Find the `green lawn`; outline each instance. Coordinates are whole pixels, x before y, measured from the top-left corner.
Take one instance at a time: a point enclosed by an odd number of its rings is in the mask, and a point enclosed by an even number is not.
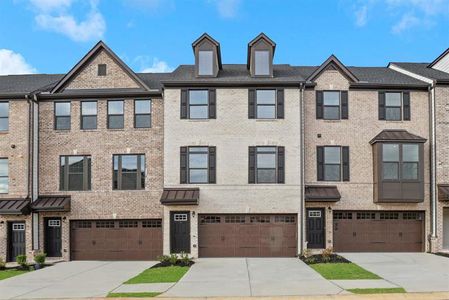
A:
[[[109,298],[142,298],[155,297],[159,295],[160,295],[160,293],[152,292],[143,292],[139,293],[110,293],[106,296]]]
[[[12,270],[4,270],[0,271],[0,280],[2,280],[19,275],[29,272],[30,271],[20,270],[10,269]]]
[[[144,271],[135,277],[125,282],[125,284],[129,284],[152,283],[159,283],[176,282],[180,280],[189,269],[189,267],[169,266],[170,267],[165,267],[151,268]]]
[[[368,288],[364,289],[350,289],[346,290],[348,291],[355,294],[378,294],[397,293],[406,293],[406,291],[402,288]]]
[[[379,276],[368,271],[353,263],[319,263],[315,264],[308,265],[311,267],[325,278],[329,280],[338,280],[361,279],[381,279]]]

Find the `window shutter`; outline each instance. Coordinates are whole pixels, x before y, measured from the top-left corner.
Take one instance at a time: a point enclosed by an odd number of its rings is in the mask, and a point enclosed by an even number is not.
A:
[[[378,108],[379,112],[379,120],[385,120],[385,92],[379,92],[378,96],[379,102]]]
[[[254,89],[249,89],[248,92],[248,118],[251,119],[255,119],[256,111],[256,93]]]
[[[324,179],[324,147],[319,146],[318,148],[317,146],[317,180],[319,181],[323,181]]]
[[[277,118],[279,119],[283,119],[284,117],[284,90],[282,89],[278,89],[277,92]]]
[[[249,149],[249,159],[248,178],[248,183],[255,183],[256,181],[256,147],[252,146],[250,146]]]
[[[214,89],[209,89],[209,119],[215,119],[216,117],[216,90]]]
[[[187,147],[180,147],[180,183],[183,184],[187,183]]]
[[[187,114],[188,96],[188,90],[186,89],[182,89],[181,92],[181,102],[180,115],[181,119],[187,119]]]
[[[316,119],[323,119],[323,92],[321,91],[316,91]]]
[[[280,183],[285,183],[285,147],[281,146],[280,146],[278,147],[277,148],[277,154],[278,166],[277,182]]]
[[[349,152],[349,148],[348,146],[344,146],[343,148],[342,146],[342,154],[343,172],[343,181],[350,181],[350,169]]]
[[[403,92],[403,119],[406,120],[410,120],[411,118],[410,100],[410,93],[408,92]]]
[[[342,91],[341,94],[341,119],[348,119],[348,91]]]
[[[215,146],[211,146],[210,148],[209,146],[209,183],[216,183],[216,148]]]

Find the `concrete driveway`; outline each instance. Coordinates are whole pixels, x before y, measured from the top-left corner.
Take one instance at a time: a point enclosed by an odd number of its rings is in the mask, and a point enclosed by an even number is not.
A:
[[[164,297],[185,297],[244,296],[272,296],[293,295],[336,294],[343,292],[343,290],[325,279],[302,262],[296,258],[211,258],[207,259],[198,259],[186,275],[174,286],[161,296]]]
[[[403,288],[409,292],[428,292],[449,291],[449,258],[434,255],[425,253],[345,253],[341,255],[364,268]]]
[[[108,292],[116,288],[125,281],[157,263],[155,262],[109,262],[87,261],[72,261],[59,263],[51,267],[21,275],[0,281],[0,299],[26,299],[49,298],[66,298],[99,297],[106,296]]]

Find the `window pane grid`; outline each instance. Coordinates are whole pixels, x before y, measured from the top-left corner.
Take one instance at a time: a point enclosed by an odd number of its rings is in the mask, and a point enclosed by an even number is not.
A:
[[[207,119],[209,116],[208,102],[208,98],[209,94],[207,90],[190,90],[189,93],[189,104],[188,102],[189,110],[189,118],[192,119]]]
[[[150,100],[135,100],[134,105],[135,103],[134,118],[134,127],[137,128],[149,128],[151,127],[152,107],[152,101]]]
[[[342,154],[341,147],[337,146],[333,146],[329,147],[324,147],[324,181],[341,181],[342,174],[342,160],[341,156]]]
[[[81,129],[96,129],[97,127],[97,102],[95,101],[83,101],[85,102],[81,102]]]
[[[256,183],[277,183],[277,147],[256,147]]]
[[[276,117],[276,90],[257,90],[256,93],[256,118],[261,119],[275,119]]]
[[[90,156],[60,156],[60,191],[74,191],[91,190],[91,160]]]
[[[70,130],[71,126],[71,103],[69,102],[55,102],[54,109],[55,130]]]
[[[419,180],[419,145],[415,144],[382,144],[382,157],[383,179],[396,181],[401,180]]]
[[[395,121],[400,121],[402,118],[402,93],[392,92],[388,93],[385,93],[385,118],[386,120]]]
[[[9,127],[9,102],[0,102],[0,132],[3,131],[8,131]]]
[[[108,128],[111,129],[123,129],[124,127],[124,101],[122,100],[112,100],[108,101]]]
[[[0,158],[0,194],[8,193],[9,191],[9,166],[8,159],[6,158]]]
[[[338,91],[324,91],[323,94],[323,118],[329,120],[336,120],[340,119],[340,107],[341,103],[340,98],[340,92]]]
[[[208,159],[209,154],[208,147],[189,147],[188,152],[189,150],[188,161],[188,167],[189,183],[209,183],[208,177],[209,169],[209,157]]]
[[[113,155],[113,190],[136,190],[145,189],[145,155],[140,155],[127,154],[125,155]]]

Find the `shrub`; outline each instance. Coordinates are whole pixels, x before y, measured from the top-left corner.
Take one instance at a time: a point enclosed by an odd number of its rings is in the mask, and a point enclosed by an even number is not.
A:
[[[40,252],[38,253],[36,253],[34,257],[34,261],[39,265],[43,265],[45,263],[46,259],[46,253]]]
[[[193,260],[187,253],[181,252],[180,254],[179,263],[183,266],[189,266],[191,265]]]
[[[174,253],[169,256],[169,261],[170,265],[176,265],[178,261],[178,257],[176,253],[175,255]]]
[[[312,254],[311,250],[309,249],[304,249],[302,255],[304,258],[309,258]]]
[[[331,260],[333,253],[333,248],[329,247],[329,248],[324,249],[321,254],[322,256],[323,261],[325,262],[329,262]]]
[[[6,263],[1,257],[0,259],[0,270],[2,270],[6,269]]]
[[[19,255],[16,257],[16,261],[18,264],[22,269],[26,269],[28,268],[27,257],[26,255]]]
[[[170,262],[170,256],[166,255],[162,255],[157,258],[160,262],[160,263],[165,264],[169,264]]]
[[[317,261],[315,257],[313,256],[308,256],[310,257],[306,257],[304,260],[305,263],[308,264],[315,264]]]

